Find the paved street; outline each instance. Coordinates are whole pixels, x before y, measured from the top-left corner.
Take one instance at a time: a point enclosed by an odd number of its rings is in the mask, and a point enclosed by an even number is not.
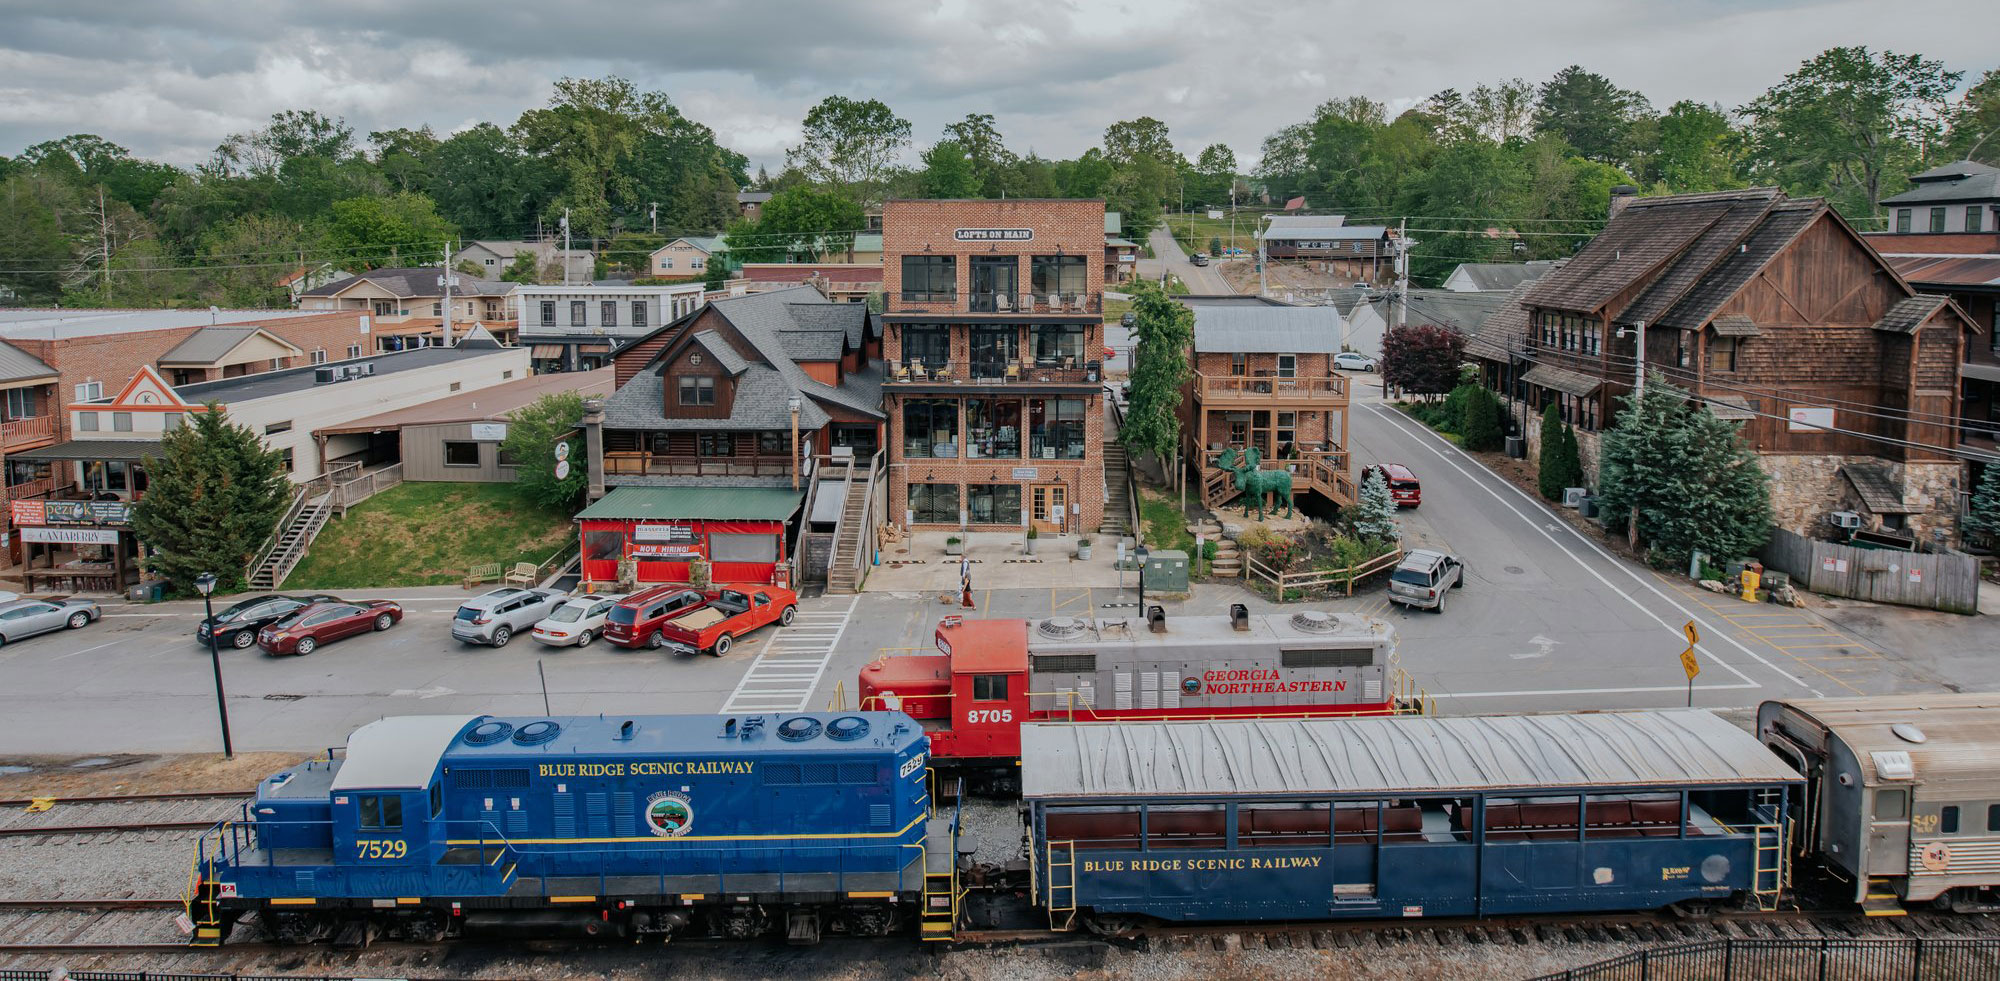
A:
[[[1163,270],[1180,277],[1193,294],[1228,294],[1233,292],[1216,266],[1197,267],[1190,261],[1165,225],[1153,230],[1148,239],[1156,257],[1151,260],[1140,258],[1138,275],[1156,282]]]
[[[1699,706],[1740,708],[1770,697],[2000,689],[2000,664],[1976,654],[2000,648],[1995,622],[1871,607],[1868,636],[1895,638],[1894,648],[1841,626],[1865,621],[1852,607],[1833,616],[1736,602],[1611,557],[1545,507],[1383,404],[1360,375],[1352,428],[1358,466],[1390,459],[1411,465],[1424,482],[1424,505],[1401,516],[1411,543],[1451,549],[1468,563],[1468,581],[1443,615],[1390,608],[1378,587],[1314,606],[1370,613],[1398,625],[1402,664],[1448,714],[1683,705],[1682,624],[1694,619],[1703,637],[1694,700]],[[854,701],[854,678],[875,657],[928,649],[937,618],[963,610],[928,593],[886,592],[806,599],[796,624],[747,637],[728,658],[684,657],[598,645],[582,650],[546,648],[525,637],[500,650],[460,645],[448,636],[448,619],[466,592],[437,587],[363,594],[401,600],[409,613],[395,629],[329,645],[308,658],[271,658],[253,650],[223,652],[233,728],[239,749],[312,750],[342,743],[352,728],[383,715],[419,713],[541,713],[545,675],[549,708],[557,714],[792,711]],[[0,755],[211,750],[218,745],[208,654],[192,640],[199,604],[110,607],[102,623],[0,647],[0,715],[10,723]],[[1129,588],[1060,586],[975,590],[978,617],[1134,616]],[[1232,601],[1270,607],[1236,586],[1212,586],[1169,608],[1170,615],[1223,612]]]

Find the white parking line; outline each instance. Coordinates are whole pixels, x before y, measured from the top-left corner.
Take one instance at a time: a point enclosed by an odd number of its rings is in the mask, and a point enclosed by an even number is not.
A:
[[[1466,478],[1548,540],[1606,587],[1611,589],[1664,628],[1678,635],[1681,631],[1586,563],[1545,528],[1479,478],[1437,448],[1433,441],[1441,443],[1461,457],[1471,460],[1468,454],[1414,423],[1406,424],[1396,412],[1369,403],[1368,409],[1405,433],[1418,432],[1417,442]],[[1802,679],[1789,673],[1732,638],[1663,593],[1565,522],[1557,521],[1552,525],[1567,530],[1571,536],[1679,613],[1700,624],[1709,636],[1720,638],[1787,680],[1823,698]],[[1718,656],[1705,644],[1696,646],[1712,662],[1720,665],[1745,683],[1742,687],[1762,687],[1736,667]],[[1481,471],[1501,483],[1523,499],[1533,502],[1524,492],[1480,467]],[[1630,689],[1609,689],[1594,693],[1640,692],[1663,689],[1634,688]],[[1471,693],[1459,697],[1479,697]]]
[[[804,711],[858,605],[858,595],[844,611],[798,612],[792,626],[778,628],[749,667],[721,709],[725,713],[745,711]]]

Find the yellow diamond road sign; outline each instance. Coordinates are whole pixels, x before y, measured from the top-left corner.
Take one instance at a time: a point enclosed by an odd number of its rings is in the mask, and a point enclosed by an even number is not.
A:
[[[1690,620],[1684,626],[1684,633],[1691,647],[1700,643],[1700,637],[1694,621]]]
[[[1681,654],[1681,662],[1687,677],[1691,681],[1699,674],[1700,667],[1692,646]]]

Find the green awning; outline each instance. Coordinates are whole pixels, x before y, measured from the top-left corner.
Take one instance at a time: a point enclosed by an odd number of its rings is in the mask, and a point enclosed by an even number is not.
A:
[[[34,449],[7,454],[7,459],[20,460],[62,461],[91,460],[136,461],[149,457],[157,458],[162,455],[162,441],[158,439],[78,439],[54,444]]]
[[[800,509],[804,492],[782,488],[734,487],[647,487],[629,486],[615,489],[577,515],[578,519],[643,520],[759,520],[784,521]]]

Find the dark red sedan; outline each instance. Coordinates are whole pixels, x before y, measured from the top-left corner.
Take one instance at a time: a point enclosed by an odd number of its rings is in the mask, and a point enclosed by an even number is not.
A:
[[[402,620],[403,611],[399,604],[391,601],[315,602],[260,630],[256,643],[268,654],[309,655],[320,646],[355,634],[386,630]]]

